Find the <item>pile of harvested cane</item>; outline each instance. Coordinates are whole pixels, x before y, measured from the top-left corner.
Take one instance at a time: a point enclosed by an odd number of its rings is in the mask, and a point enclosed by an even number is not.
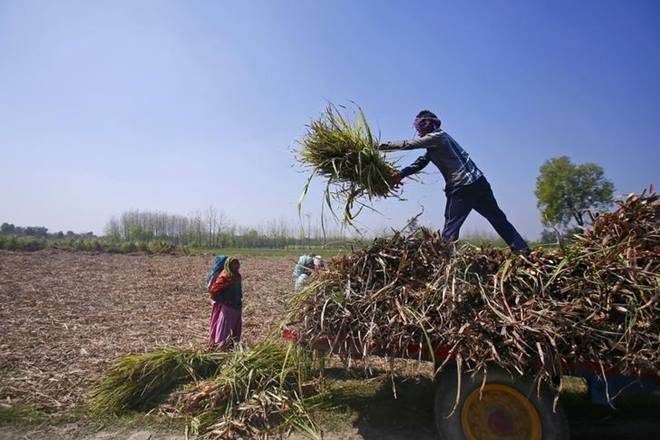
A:
[[[454,249],[435,232],[420,229],[406,236],[398,233],[389,238],[375,240],[370,247],[332,262],[328,271],[315,277],[307,289],[297,294],[292,300],[291,319],[297,322],[302,340],[310,343],[327,338],[339,354],[359,353],[366,356],[374,352],[403,353],[412,345],[425,349],[437,346],[446,346],[464,372],[483,372],[490,363],[520,374],[534,373],[540,382],[565,373],[566,363],[594,363],[635,374],[645,370],[658,371],[660,360],[660,208],[657,194],[630,195],[614,212],[596,217],[592,229],[579,236],[569,248],[546,251],[538,249],[525,256],[512,256],[507,250],[479,248],[466,244]]]
[[[177,400],[177,412],[191,418],[190,424],[194,434],[204,434],[206,438],[256,438],[284,432],[295,428],[304,432],[311,438],[320,437],[318,428],[308,411],[309,407],[322,403],[317,387],[318,383],[312,376],[311,359],[308,352],[298,346],[267,340],[249,349],[241,346],[231,353],[226,362],[213,377],[193,385],[181,392]]]

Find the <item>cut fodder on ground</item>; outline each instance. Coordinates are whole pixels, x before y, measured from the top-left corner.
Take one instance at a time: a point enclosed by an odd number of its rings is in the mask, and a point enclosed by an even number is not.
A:
[[[407,235],[399,234],[375,240],[372,245],[349,256],[336,258],[329,265],[329,270],[315,276],[309,287],[292,297],[291,318],[296,321],[302,341],[311,345],[320,340],[329,340],[337,352],[346,356],[356,352],[365,355],[381,352],[404,355],[410,345],[426,350],[439,346],[445,347],[464,371],[470,373],[486,372],[488,365],[496,365],[516,374],[531,374],[540,382],[564,375],[568,364],[588,364],[614,368],[631,375],[660,370],[660,205],[656,193],[629,196],[614,212],[596,217],[592,230],[586,232],[567,248],[547,251],[538,248],[528,255],[516,256],[505,250],[464,245],[455,251],[435,232],[421,229]]]
[[[127,355],[119,359],[110,367],[102,381],[90,391],[90,408],[95,412],[110,414],[117,414],[131,410],[136,410],[152,408],[163,399],[165,395],[181,384],[203,379],[213,375],[229,356],[225,353],[172,348],[168,348],[148,353]]]
[[[369,207],[368,203],[375,198],[395,195],[396,191],[389,185],[390,177],[397,171],[392,163],[388,162],[378,148],[379,140],[372,132],[362,110],[358,106],[352,123],[349,115],[344,115],[333,105],[329,104],[322,116],[308,125],[305,135],[299,142],[301,149],[297,152],[298,160],[303,166],[311,171],[299,203],[299,209],[313,177],[318,175],[326,179],[325,194],[325,202],[334,214],[332,202],[338,202],[344,206],[343,222],[351,225],[363,207]]]
[[[310,415],[309,410],[320,405],[323,400],[318,391],[318,381],[312,374],[312,365],[310,353],[297,346],[274,340],[267,340],[249,348],[238,346],[215,376],[182,391],[179,396],[177,406],[178,412],[188,418],[192,432],[208,438],[254,438],[277,434],[296,429],[314,438],[320,436],[319,428]]]

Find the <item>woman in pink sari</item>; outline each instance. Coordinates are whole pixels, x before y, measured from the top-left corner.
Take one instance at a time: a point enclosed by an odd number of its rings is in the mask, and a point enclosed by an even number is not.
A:
[[[240,262],[231,256],[225,263],[224,268],[218,277],[214,280],[209,288],[209,296],[213,301],[209,329],[209,344],[227,350],[240,341],[242,322],[241,310],[242,306],[242,279],[240,273]]]

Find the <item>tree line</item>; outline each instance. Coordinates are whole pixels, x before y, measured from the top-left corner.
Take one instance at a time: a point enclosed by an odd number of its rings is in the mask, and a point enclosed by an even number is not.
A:
[[[209,248],[285,248],[343,244],[350,239],[342,229],[323,229],[319,222],[312,224],[310,215],[306,215],[307,224],[304,229],[292,224],[285,219],[273,220],[259,226],[240,226],[230,221],[223,211],[211,206],[204,211],[198,211],[190,215],[186,216],[157,211],[130,210],[109,219],[105,229],[105,236],[112,241],[140,241],[165,240],[178,245]]]
[[[92,238],[96,237],[92,232],[76,233],[70,230],[66,232],[60,231],[51,234],[45,226],[29,226],[23,227],[5,222],[0,225],[0,235],[6,236],[29,237],[33,237],[47,239],[79,238]]]

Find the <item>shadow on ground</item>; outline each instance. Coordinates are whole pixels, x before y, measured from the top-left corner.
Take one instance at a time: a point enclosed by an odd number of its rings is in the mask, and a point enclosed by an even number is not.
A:
[[[572,438],[579,439],[595,439],[608,440],[631,439],[640,440],[660,438],[660,395],[656,393],[633,396],[615,402],[616,410],[606,406],[592,404],[586,394],[567,394],[563,400],[563,405],[569,420]]]
[[[352,434],[336,438],[361,438],[369,440],[384,439],[394,440],[409,439],[436,439],[433,417],[434,384],[427,376],[395,377],[393,381],[386,375],[366,377],[355,371],[349,372],[337,370],[328,372],[329,381],[334,381],[331,387],[332,400],[339,412],[343,409],[345,414],[351,414]],[[568,416],[572,439],[632,439],[639,440],[660,438],[660,394],[633,396],[618,402],[615,409],[592,404],[585,392],[573,392],[564,394],[562,403]],[[328,420],[329,433],[333,430],[333,420]],[[393,393],[393,383],[396,390],[396,398]]]
[[[370,378],[362,378],[358,379],[344,378],[336,383],[336,387],[332,391],[334,404],[340,408],[344,408],[353,414],[352,422],[356,434],[365,439],[395,439],[414,438],[423,440],[435,438],[433,422],[433,383],[428,377],[418,376],[391,379],[386,374]],[[392,390],[396,390],[396,398]]]

